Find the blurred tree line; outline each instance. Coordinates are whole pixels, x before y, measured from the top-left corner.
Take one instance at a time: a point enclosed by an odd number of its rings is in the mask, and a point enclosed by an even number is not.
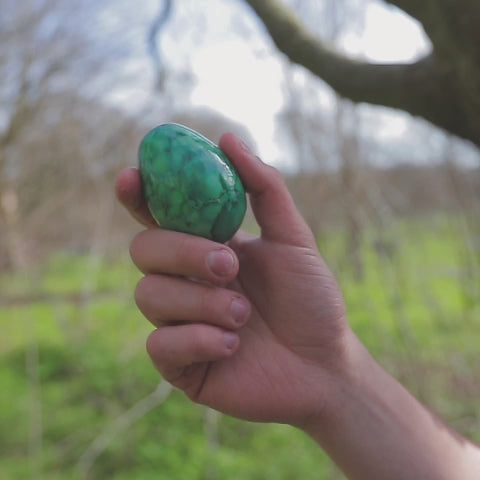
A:
[[[159,42],[170,16],[175,14],[174,2],[162,2],[157,16],[153,16],[145,34],[155,78],[150,94],[150,107],[132,114],[99,100],[122,79],[122,71],[129,54],[128,41],[109,43],[99,33],[103,26],[100,16],[115,8],[114,4],[85,1],[80,4],[58,0],[32,0],[24,2],[3,0],[0,26],[0,73],[0,227],[0,265],[4,268],[21,268],[57,249],[109,253],[121,244],[126,221],[114,203],[111,186],[116,173],[121,167],[135,162],[137,145],[145,131],[161,121],[179,121],[201,131],[215,141],[223,130],[234,129],[253,144],[247,129],[208,109],[178,107],[170,99],[182,93],[182,79],[189,77],[188,66],[184,72],[168,72]],[[386,214],[424,214],[439,210],[471,210],[478,204],[479,170],[465,171],[457,165],[457,156],[463,152],[452,139],[443,140],[444,148],[433,157],[432,150],[424,149],[433,161],[420,167],[410,163],[409,151],[435,135],[424,125],[424,135],[411,139],[412,145],[390,152],[371,139],[362,137],[361,126],[365,121],[355,105],[336,97],[336,107],[326,114],[314,90],[319,86],[314,82],[297,81],[294,65],[285,62],[286,104],[278,120],[279,132],[287,137],[298,166],[298,175],[291,175],[289,181],[301,208],[315,231],[343,221],[349,227],[352,251],[358,251],[363,225]],[[289,2],[311,26],[302,26],[277,2],[249,2],[266,24],[274,40],[287,27],[307,36],[307,29],[321,41],[335,45],[340,32],[361,17],[362,4],[345,1],[339,2]],[[371,160],[376,155],[396,155],[395,167],[386,169],[373,166]],[[323,39],[319,36],[317,18],[324,18]],[[281,21],[282,29],[273,31],[269,24]]]
[[[160,98],[151,109],[135,116],[99,100],[122,80],[123,61],[128,54],[128,46],[105,42],[98,32],[102,27],[101,15],[116,7],[111,2],[101,5],[92,1],[78,3],[59,0],[34,0],[23,2],[2,0],[0,24],[0,157],[0,268],[21,269],[53,252],[64,249],[74,252],[104,254],[125,243],[125,221],[113,198],[113,183],[117,172],[126,165],[135,164],[137,147],[142,137],[156,122],[173,121],[189,124],[215,139],[225,127],[234,130],[248,138],[246,131],[227,118],[204,109],[193,112],[172,109]]]

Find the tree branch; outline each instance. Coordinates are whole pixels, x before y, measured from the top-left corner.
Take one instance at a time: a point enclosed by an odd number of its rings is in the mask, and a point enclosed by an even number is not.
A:
[[[474,59],[478,58],[480,39],[480,33],[478,26],[480,19],[480,2],[476,0],[426,0],[422,1],[414,0],[383,0],[388,4],[396,6],[420,22],[435,46],[435,50],[445,53],[452,52],[452,61],[458,61],[458,48],[460,47],[463,55],[470,56]]]
[[[471,108],[465,108],[461,95],[457,72],[451,68],[434,52],[414,63],[408,64],[377,64],[358,61],[335,52],[308,31],[288,8],[277,0],[246,0],[263,23],[277,47],[293,62],[303,66],[327,83],[341,95],[357,102],[365,102],[404,110],[414,115],[423,117],[438,126],[480,145],[479,123]],[[398,4],[403,3],[414,6],[413,2],[396,0]]]
[[[406,13],[419,21],[423,24],[425,20],[429,19],[429,12],[431,11],[430,0],[425,0],[421,1],[415,0],[384,0],[385,3],[390,4],[397,7],[402,10]],[[438,3],[438,0],[435,2]]]
[[[363,101],[402,109],[406,101],[415,105],[411,100],[412,88],[419,77],[425,77],[430,73],[431,63],[427,58],[413,64],[375,64],[358,61],[340,54],[332,50],[306,30],[288,9],[284,7],[277,0],[247,0],[264,24],[278,48],[292,61],[305,67],[330,85],[341,95],[358,102]],[[404,84],[410,78],[415,80]]]
[[[151,57],[155,76],[155,87],[160,91],[163,89],[165,73],[165,68],[162,61],[159,48],[157,42],[157,37],[166,24],[171,14],[173,1],[171,0],[163,0],[161,8],[153,21],[149,30],[147,40],[148,50]]]
[[[154,391],[140,400],[129,409],[124,412],[110,423],[106,425],[104,429],[91,443],[77,462],[76,469],[82,479],[86,479],[89,477],[88,473],[97,459],[113,440],[137,422],[143,417],[167,399],[172,390],[172,386],[165,381],[161,381]]]

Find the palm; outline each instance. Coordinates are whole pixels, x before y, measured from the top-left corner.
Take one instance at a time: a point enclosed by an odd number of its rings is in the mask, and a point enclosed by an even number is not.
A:
[[[253,420],[274,420],[296,412],[287,412],[296,401],[289,397],[293,385],[313,356],[326,355],[335,344],[329,341],[344,314],[340,293],[332,300],[332,287],[336,288],[333,278],[315,252],[307,248],[272,244],[261,239],[235,242],[234,248],[239,256],[241,264],[238,280],[230,287],[239,291],[250,299],[252,310],[249,322],[240,332],[240,347],[232,357],[207,364],[197,365],[191,373],[190,387],[185,391],[194,399],[230,414]],[[320,293],[327,288],[331,296],[324,298]],[[318,348],[323,342],[325,349]],[[277,249],[282,251],[280,256]]]

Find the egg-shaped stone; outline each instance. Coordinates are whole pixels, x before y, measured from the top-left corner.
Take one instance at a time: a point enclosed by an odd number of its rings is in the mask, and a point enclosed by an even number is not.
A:
[[[246,197],[244,188],[236,171],[224,153],[212,142],[200,134],[189,128],[179,124],[167,123],[158,126],[146,134],[139,146],[139,166],[146,202],[153,217],[162,228],[197,235],[222,243],[228,241],[240,227],[246,211]]]

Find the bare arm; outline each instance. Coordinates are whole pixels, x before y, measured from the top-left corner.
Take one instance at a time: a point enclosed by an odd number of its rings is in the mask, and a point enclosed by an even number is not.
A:
[[[381,368],[356,338],[352,335],[348,341],[348,354],[350,369],[342,379],[338,379],[336,394],[332,396],[329,406],[303,427],[326,451],[351,480],[377,479],[400,480],[420,479],[425,480],[480,480],[480,449],[451,429],[436,416],[419,403],[404,387]]]

